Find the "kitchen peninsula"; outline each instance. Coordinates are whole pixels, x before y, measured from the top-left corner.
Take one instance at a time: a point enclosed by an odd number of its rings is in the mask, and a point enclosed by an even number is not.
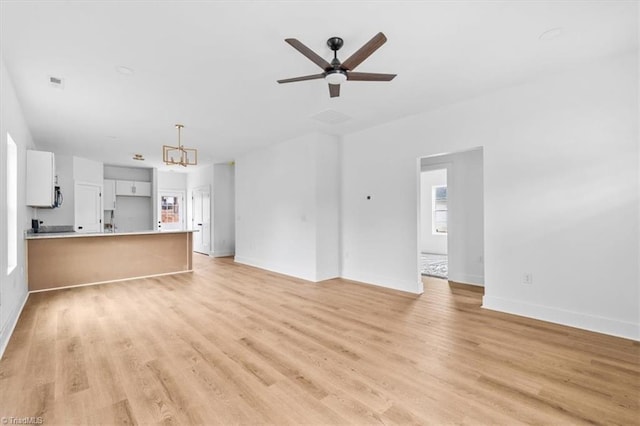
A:
[[[100,283],[160,275],[174,274],[192,271],[192,230],[187,230],[161,232],[151,231],[120,233],[89,233],[27,234],[27,257],[28,285],[30,291],[39,291],[80,285]]]

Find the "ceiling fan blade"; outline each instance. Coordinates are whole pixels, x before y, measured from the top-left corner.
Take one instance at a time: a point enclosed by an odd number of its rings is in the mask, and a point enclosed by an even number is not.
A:
[[[394,74],[370,73],[356,72],[347,72],[347,80],[358,81],[389,81],[393,79],[397,74]]]
[[[303,76],[299,77],[285,79],[277,80],[277,82],[281,84],[283,83],[287,83],[301,81],[312,80],[317,79],[321,79],[325,77],[325,76],[324,72],[320,74]]]
[[[331,98],[338,97],[339,97],[340,93],[340,85],[332,84],[328,84],[329,88],[330,96]]]
[[[324,70],[331,68],[330,62],[328,62],[302,43],[296,39],[290,38],[284,40],[305,56]]]
[[[386,36],[381,32],[380,32],[342,63],[341,67],[346,70],[352,70],[366,59],[387,41]]]

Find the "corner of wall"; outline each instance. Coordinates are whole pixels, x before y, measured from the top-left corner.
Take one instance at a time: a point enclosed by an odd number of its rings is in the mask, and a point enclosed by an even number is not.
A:
[[[25,306],[30,292],[26,291],[22,294],[22,300],[13,312],[9,313],[8,317],[9,319],[8,323],[0,330],[0,360],[4,355],[5,351],[8,345],[10,339],[18,323],[18,321]]]
[[[26,257],[26,248],[23,231],[30,228],[30,220],[33,216],[34,209],[26,206],[26,150],[36,148],[33,140],[10,76],[3,59],[0,55],[0,84],[3,93],[0,99],[0,157],[3,165],[1,170],[5,170],[7,133],[10,133],[18,148],[18,205],[24,207],[18,210],[18,231],[17,235],[18,255],[18,264],[11,274],[6,275],[7,265],[7,248],[5,243],[0,246],[0,301],[2,305],[0,309],[0,344],[1,354],[5,350],[23,307],[27,299],[28,289],[25,271]],[[0,235],[7,235],[7,214],[6,203],[2,202],[0,212]],[[0,173],[0,199],[6,200],[6,173]]]

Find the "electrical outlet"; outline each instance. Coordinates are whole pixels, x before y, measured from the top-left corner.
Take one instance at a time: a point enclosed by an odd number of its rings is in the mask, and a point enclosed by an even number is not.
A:
[[[534,284],[533,283],[533,277],[532,273],[524,273],[522,277],[522,283],[528,285]]]

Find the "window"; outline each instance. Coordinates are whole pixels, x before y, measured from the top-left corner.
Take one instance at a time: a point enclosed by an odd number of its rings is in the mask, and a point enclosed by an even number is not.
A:
[[[7,275],[9,275],[17,266],[17,199],[17,147],[11,136],[7,132],[7,162],[6,166],[7,174],[6,178],[7,216]]]
[[[435,235],[447,235],[447,186],[432,186],[432,210],[433,214],[432,221],[432,233]]]
[[[161,196],[161,223],[176,223],[180,222],[179,199],[175,196]]]

